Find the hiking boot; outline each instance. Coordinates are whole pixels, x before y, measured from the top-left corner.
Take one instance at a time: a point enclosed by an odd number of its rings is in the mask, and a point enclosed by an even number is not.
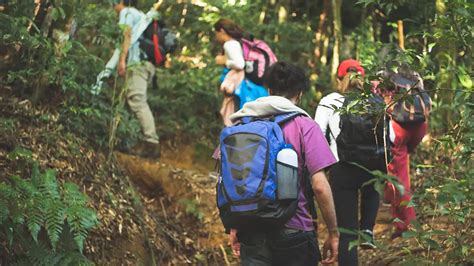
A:
[[[159,143],[145,142],[142,152],[142,154],[141,156],[146,158],[153,159],[159,159],[161,154],[160,145]]]
[[[366,239],[365,237],[361,240],[363,241],[359,246],[363,249],[375,249],[376,247],[375,242],[374,244],[373,231],[371,230],[366,229],[361,231],[366,237],[367,235],[369,239]]]
[[[160,147],[159,143],[154,143],[145,141],[141,141],[130,149],[130,154],[145,158],[156,159],[160,158]]]

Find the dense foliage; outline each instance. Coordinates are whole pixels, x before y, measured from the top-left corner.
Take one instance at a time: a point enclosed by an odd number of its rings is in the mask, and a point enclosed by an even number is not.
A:
[[[0,236],[7,241],[5,248],[10,258],[5,263],[13,262],[22,265],[28,264],[41,265],[62,265],[81,262],[86,264],[87,260],[82,254],[85,240],[90,230],[97,225],[98,221],[95,211],[87,206],[89,198],[81,192],[76,184],[69,182],[60,185],[56,179],[55,170],[49,169],[42,173],[39,168],[38,163],[33,160],[31,151],[21,148],[17,148],[7,155],[10,160],[27,168],[32,165],[31,171],[24,171],[31,173],[31,177],[26,179],[19,176],[12,176],[0,182]]]
[[[250,33],[268,42],[280,60],[290,61],[306,68],[312,83],[311,91],[303,98],[303,107],[313,114],[319,98],[333,88],[334,64],[345,58],[357,58],[363,63],[369,78],[374,78],[377,71],[406,63],[421,73],[434,102],[434,108],[429,123],[430,135],[412,162],[412,169],[419,180],[413,203],[421,211],[420,222],[403,237],[415,239],[427,256],[421,258],[407,250],[401,260],[410,261],[458,263],[472,261],[472,210],[474,182],[474,171],[472,154],[474,147],[472,45],[474,41],[474,4],[468,0],[409,1],[403,0],[361,0],[283,1],[208,0],[204,1],[165,1],[161,9],[162,14],[169,27],[178,32],[180,43],[179,51],[172,55],[168,67],[158,69],[158,87],[149,90],[149,102],[154,113],[159,134],[164,141],[204,146],[204,157],[212,149],[221,126],[218,113],[221,96],[218,91],[218,77],[222,68],[214,64],[214,56],[222,50],[213,40],[212,24],[220,17],[230,17]],[[0,67],[0,84],[31,100],[35,103],[49,105],[60,112],[60,120],[68,130],[89,139],[98,147],[130,146],[139,139],[140,131],[138,123],[126,108],[121,78],[112,78],[99,96],[90,95],[91,86],[113,50],[120,42],[121,34],[116,24],[117,18],[108,1],[74,1],[56,0],[51,2],[49,19],[38,25],[29,23],[34,19],[34,4],[23,1],[11,1],[6,12],[0,13],[0,52],[2,63]],[[1,197],[8,197],[7,190],[18,190],[31,200],[33,210],[27,213],[33,215],[43,207],[32,199],[44,192],[33,180],[38,176],[49,176],[50,190],[58,195],[58,188],[50,171],[43,174],[34,169],[30,182],[12,176],[11,184],[1,183],[6,192]],[[57,245],[64,223],[63,212],[57,212],[57,227],[46,227],[53,248]],[[92,221],[86,227],[74,228],[74,220],[67,220],[77,245],[81,248]],[[26,224],[35,240],[44,222],[28,216]],[[405,50],[398,47],[397,20],[403,20],[405,31]],[[452,228],[438,229],[435,222],[443,216]],[[148,9],[154,1],[146,0],[139,2],[142,10]],[[64,185],[65,197],[77,189],[69,185]],[[16,218],[8,214],[14,225]]]

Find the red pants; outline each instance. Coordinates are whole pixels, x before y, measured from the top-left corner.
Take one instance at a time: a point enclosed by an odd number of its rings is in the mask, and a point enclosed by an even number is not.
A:
[[[412,197],[410,185],[409,168],[409,153],[411,153],[421,141],[426,133],[427,129],[427,123],[408,125],[401,125],[394,121],[391,121],[395,134],[395,140],[392,146],[391,150],[393,158],[388,167],[388,173],[393,176],[397,177],[399,182],[403,185],[405,191],[402,196],[395,190],[392,184],[387,184],[385,191],[384,200],[391,203],[391,212],[393,218],[397,218],[401,221],[394,223],[396,230],[400,232],[406,231],[410,222],[416,219],[415,209],[411,206],[406,207],[406,203],[410,202]]]

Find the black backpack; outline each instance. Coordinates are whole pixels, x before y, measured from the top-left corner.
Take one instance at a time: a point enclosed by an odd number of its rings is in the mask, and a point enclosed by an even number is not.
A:
[[[166,59],[166,54],[174,52],[178,48],[178,43],[176,34],[171,31],[165,26],[164,22],[157,20],[153,20],[148,26],[139,39],[139,46],[140,48],[146,56],[146,60],[150,61],[152,63],[156,66],[163,65]],[[158,46],[154,43],[158,43]]]
[[[384,102],[383,98],[377,95],[371,95],[370,97],[362,100],[354,105],[364,104],[363,114],[342,113],[340,116],[340,127],[341,131],[336,140],[339,159],[341,161],[356,163],[370,170],[379,170],[386,173],[386,161],[388,161],[388,146],[390,142],[388,134],[388,121],[385,115],[380,119],[380,114],[376,113],[378,108],[384,106]],[[351,97],[346,97],[342,108],[347,107],[353,100]]]

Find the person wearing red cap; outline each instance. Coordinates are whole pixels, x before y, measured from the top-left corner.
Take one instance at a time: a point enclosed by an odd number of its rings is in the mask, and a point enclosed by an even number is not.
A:
[[[380,197],[373,185],[362,185],[375,177],[372,174],[352,164],[340,160],[336,140],[341,131],[340,125],[341,117],[337,109],[341,108],[346,99],[345,95],[350,91],[362,90],[363,84],[362,78],[365,73],[363,68],[357,60],[350,59],[341,62],[337,72],[338,82],[337,90],[322,98],[316,110],[315,120],[319,125],[326,137],[330,145],[331,150],[339,162],[330,169],[330,181],[335,203],[337,221],[339,227],[352,230],[359,230],[367,236],[363,239],[371,239],[361,244],[361,248],[376,248],[373,239],[373,230],[379,206]],[[357,265],[358,261],[357,248],[348,249],[351,241],[357,240],[358,236],[354,234],[349,234],[341,232],[340,236],[338,260],[340,265]],[[359,192],[361,196],[360,210],[361,216],[359,221],[358,219],[359,207]]]
[[[352,59],[348,59],[341,62],[338,68],[337,75],[339,80],[342,80],[347,74],[348,73],[355,73],[359,75],[364,76],[365,72],[363,68],[357,60]]]

